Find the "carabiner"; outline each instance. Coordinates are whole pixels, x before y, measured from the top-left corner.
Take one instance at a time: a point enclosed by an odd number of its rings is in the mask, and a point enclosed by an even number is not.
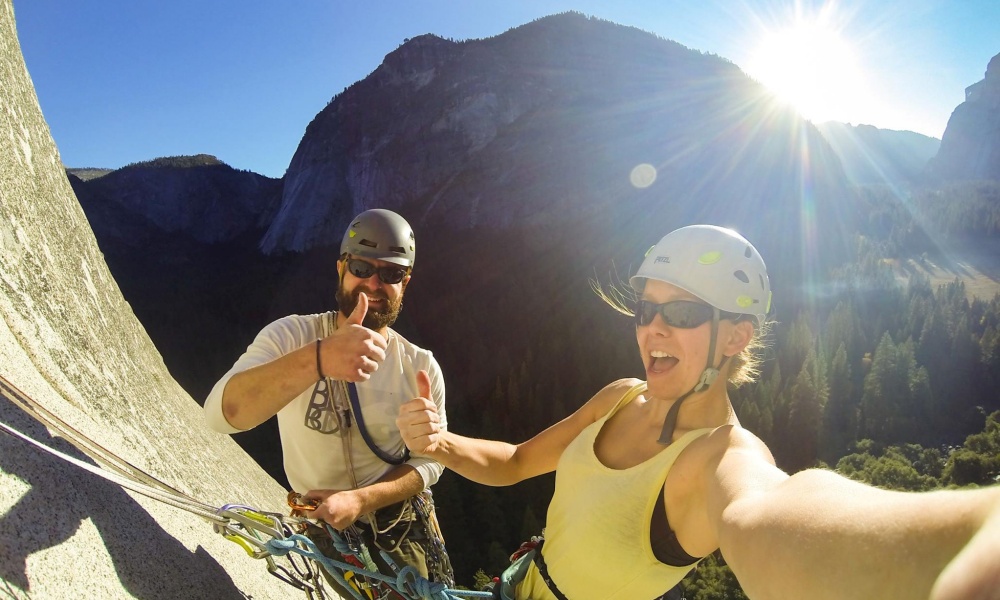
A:
[[[315,511],[318,507],[318,503],[314,500],[304,498],[302,494],[294,491],[290,491],[287,496],[287,502],[289,506],[293,511],[293,516],[303,516],[300,514],[296,514],[296,511]]]

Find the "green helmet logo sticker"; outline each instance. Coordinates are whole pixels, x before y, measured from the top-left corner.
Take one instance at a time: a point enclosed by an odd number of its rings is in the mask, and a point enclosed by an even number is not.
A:
[[[349,236],[350,238],[354,238],[357,234],[352,228],[349,232]]]
[[[719,261],[722,257],[722,253],[719,251],[711,251],[701,255],[698,260],[699,264],[705,265],[709,265],[714,264]]]
[[[736,300],[737,304],[742,308],[746,308],[750,306],[754,303],[754,299],[744,295],[740,295]]]

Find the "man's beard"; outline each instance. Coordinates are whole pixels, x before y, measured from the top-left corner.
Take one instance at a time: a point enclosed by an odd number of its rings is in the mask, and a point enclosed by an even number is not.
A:
[[[360,293],[364,292],[370,299],[375,298],[387,300],[384,311],[376,310],[370,303],[362,325],[370,329],[378,330],[392,325],[397,319],[401,310],[403,296],[402,292],[395,300],[390,299],[383,294],[363,290],[359,287],[355,289],[353,293],[347,293],[342,284],[337,287],[336,299],[339,310],[345,317],[350,315],[356,307]]]

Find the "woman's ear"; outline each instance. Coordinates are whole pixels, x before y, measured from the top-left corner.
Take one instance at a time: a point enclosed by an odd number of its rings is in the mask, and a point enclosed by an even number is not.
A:
[[[753,337],[754,333],[754,328],[753,323],[749,320],[740,320],[733,325],[723,346],[722,351],[725,356],[734,356],[740,353],[749,344]]]

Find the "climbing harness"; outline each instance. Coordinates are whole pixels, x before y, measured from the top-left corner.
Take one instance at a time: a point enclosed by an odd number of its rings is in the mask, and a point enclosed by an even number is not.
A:
[[[426,538],[430,543],[425,549],[427,570],[435,576],[435,580],[454,586],[454,574],[450,559],[445,546],[444,539],[437,517],[432,495],[430,489],[426,489],[411,499],[419,521],[424,529]]]
[[[559,600],[568,600],[556,585],[549,573],[541,551],[544,540],[540,540],[537,545],[532,551],[532,561],[538,570],[541,577],[551,593]]]
[[[525,579],[532,564],[536,567],[542,580],[551,593],[559,600],[567,600],[566,596],[561,592],[549,575],[541,550],[544,543],[544,535],[539,536],[532,536],[529,541],[524,542],[510,557],[511,564],[500,576],[495,578],[486,588],[492,595],[493,600],[515,600],[515,591],[518,585]]]
[[[355,524],[338,533],[353,551],[346,553],[327,527],[320,527],[312,524],[300,528],[300,533],[304,533],[315,542],[319,542],[318,535],[332,538],[334,548],[349,562],[372,571],[379,570],[368,554],[368,543],[372,544],[382,558],[395,551],[406,538],[415,525],[423,529],[417,539],[421,542],[427,571],[434,583],[449,588],[454,586],[454,578],[450,560],[444,546],[443,537],[439,528],[429,490],[424,491],[402,502],[399,515],[385,527],[380,528],[378,522],[364,526]],[[293,491],[288,494],[288,502],[294,517],[316,509],[318,505]],[[378,535],[385,536],[405,521],[405,529],[390,538],[397,537],[394,543],[386,545],[380,542]],[[398,571],[391,560],[385,559],[386,564],[394,571]]]
[[[328,597],[321,573],[312,565],[317,563],[354,595],[353,600],[381,600],[384,596],[367,595],[365,586],[349,581],[360,578],[378,582],[405,600],[457,600],[461,597],[491,597],[489,592],[453,589],[440,582],[430,582],[411,566],[400,568],[384,551],[380,551],[381,558],[392,567],[395,577],[379,573],[360,538],[350,529],[340,532],[321,522],[340,553],[352,562],[338,561],[322,554],[311,539],[301,533],[305,526],[319,527],[317,522],[301,516],[260,511],[252,507],[238,504],[228,504],[219,508],[199,501],[147,473],[111,452],[40,405],[0,375],[0,393],[95,461],[96,466],[52,448],[0,422],[0,430],[58,458],[143,496],[191,513],[210,522],[215,532],[240,546],[251,558],[265,560],[270,575],[305,592],[308,598],[322,600]],[[296,496],[293,508],[304,509],[316,508]],[[280,566],[275,558],[284,558],[291,567]]]

